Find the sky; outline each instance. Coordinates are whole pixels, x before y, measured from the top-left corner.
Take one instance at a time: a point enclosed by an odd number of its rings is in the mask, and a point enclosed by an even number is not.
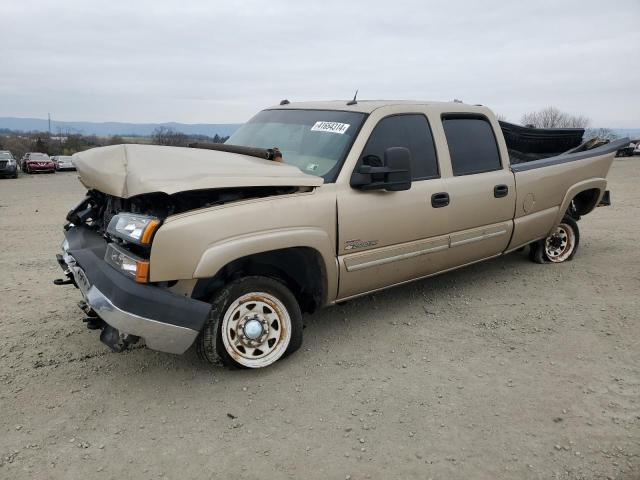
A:
[[[286,98],[292,101],[349,99],[358,88],[360,99],[458,100],[486,105],[512,121],[519,122],[523,113],[553,105],[570,113],[586,115],[594,127],[640,128],[640,0],[486,1],[270,0],[266,1],[58,0],[54,1],[0,0],[0,116],[33,117],[72,121],[234,123],[247,121],[254,113]]]

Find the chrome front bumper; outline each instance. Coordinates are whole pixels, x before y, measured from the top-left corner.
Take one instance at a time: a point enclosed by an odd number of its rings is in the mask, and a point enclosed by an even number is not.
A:
[[[177,354],[182,354],[190,347],[198,335],[197,331],[187,328],[168,324],[134,314],[123,310],[114,305],[97,287],[91,286],[85,296],[85,300],[100,318],[123,334],[130,334],[143,338],[147,347],[154,350]]]

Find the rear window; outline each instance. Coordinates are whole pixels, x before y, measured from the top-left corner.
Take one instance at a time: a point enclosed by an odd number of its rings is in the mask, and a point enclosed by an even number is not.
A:
[[[443,117],[443,125],[450,154],[453,172],[456,176],[480,173],[498,170],[502,168],[496,140],[492,127],[486,118],[477,116],[468,116],[452,115]]]

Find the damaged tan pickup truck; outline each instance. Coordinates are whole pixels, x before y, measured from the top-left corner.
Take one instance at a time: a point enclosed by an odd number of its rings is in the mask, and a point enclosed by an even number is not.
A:
[[[251,368],[265,367],[299,348],[302,341],[302,314],[328,305],[529,247],[531,258],[540,263],[560,263],[572,259],[579,245],[578,219],[608,200],[606,177],[616,151],[627,139],[590,149],[591,143],[582,144],[582,131],[529,129],[497,121],[489,108],[455,103],[381,101],[283,103],[261,112],[237,130],[225,144],[197,145],[193,148],[140,145],[120,145],[93,149],[73,156],[80,180],[88,190],[86,198],[68,214],[63,245],[58,261],[68,277],[55,283],[74,283],[81,291],[89,328],[101,329],[101,340],[117,352],[142,339],[150,349],[180,354],[193,345],[206,361]]]

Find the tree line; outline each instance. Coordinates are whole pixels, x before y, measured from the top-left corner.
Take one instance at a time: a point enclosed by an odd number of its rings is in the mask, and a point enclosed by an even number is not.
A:
[[[222,137],[217,134],[213,136],[201,135],[188,136],[165,127],[160,127],[154,131],[151,137],[133,136],[123,137],[119,135],[100,137],[94,135],[72,134],[63,134],[51,135],[47,132],[26,132],[0,129],[0,150],[10,150],[14,157],[18,159],[28,152],[36,152],[45,153],[51,156],[58,155],[69,155],[92,148],[97,147],[130,143],[185,146],[192,142],[206,142],[223,143],[229,137]]]
[[[524,114],[521,118],[520,123],[525,126],[536,128],[580,128],[585,129],[585,134],[583,138],[584,141],[594,138],[598,138],[609,141],[614,140],[618,137],[613,130],[606,128],[589,128],[591,121],[588,117],[580,114],[571,114],[563,111],[553,106],[549,106],[542,109]],[[503,115],[498,115],[498,120],[507,121]]]
[[[212,137],[204,135],[193,135],[189,136],[183,133],[174,130],[171,128],[162,126],[155,129],[152,135],[152,142],[157,145],[174,146],[188,146],[189,143],[198,142],[224,143],[229,137],[227,136],[223,137],[216,134]]]
[[[124,143],[123,139],[119,136],[105,137],[99,137],[91,135],[72,134],[55,136],[47,134],[49,132],[18,132],[5,130],[0,133],[0,150],[7,150],[11,151],[14,157],[18,159],[22,157],[26,152],[36,152],[45,153],[51,156],[56,155],[68,155],[95,147]]]

